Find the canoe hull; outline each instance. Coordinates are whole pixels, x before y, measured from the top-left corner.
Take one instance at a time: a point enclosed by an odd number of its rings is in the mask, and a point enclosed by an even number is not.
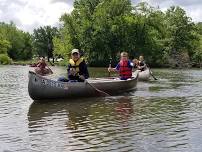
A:
[[[139,76],[138,77],[138,81],[148,81],[150,77],[150,72],[148,67],[145,71],[140,71],[138,72]],[[136,73],[136,72],[135,71],[135,73]]]
[[[60,82],[48,79],[32,72],[29,72],[29,77],[28,90],[30,97],[34,100],[58,99],[78,98],[79,97],[87,97],[100,96],[99,92],[94,89],[96,88],[105,92],[111,95],[131,90],[136,88],[138,75],[137,73],[136,77],[130,80],[122,81],[123,80],[102,79],[94,79],[88,80],[88,81],[91,85],[85,82]]]

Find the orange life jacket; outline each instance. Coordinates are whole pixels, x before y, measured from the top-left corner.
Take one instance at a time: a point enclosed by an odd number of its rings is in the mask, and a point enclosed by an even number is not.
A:
[[[128,63],[130,62],[127,60],[122,61],[124,60],[122,60],[118,63],[120,64],[119,73],[120,77],[125,78],[131,78],[132,76],[132,68],[128,66],[130,65]]]

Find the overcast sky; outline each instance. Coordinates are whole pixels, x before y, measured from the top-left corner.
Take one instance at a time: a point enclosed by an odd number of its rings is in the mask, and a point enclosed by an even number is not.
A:
[[[0,0],[0,22],[5,21],[3,22],[8,22],[12,21],[21,29],[27,31],[32,32],[34,28],[36,28],[40,26],[49,25],[58,25],[59,21],[59,17],[64,13],[70,13],[73,9],[73,0]],[[178,5],[185,9],[187,13],[195,22],[202,21],[202,0],[144,0],[154,6],[159,6],[162,10],[166,10],[169,7],[173,5]],[[132,0],[133,4],[135,4],[143,0]]]

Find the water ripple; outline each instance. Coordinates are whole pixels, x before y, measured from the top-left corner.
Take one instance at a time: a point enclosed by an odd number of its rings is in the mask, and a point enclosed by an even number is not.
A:
[[[15,66],[0,67],[0,151],[17,151],[21,152],[36,151],[46,151],[50,152],[61,151],[85,152],[106,151],[115,152],[119,151],[124,152],[159,152],[182,151],[193,151],[200,152],[202,149],[201,142],[202,130],[201,126],[202,122],[202,85],[201,80],[202,71],[196,70],[181,71],[177,70],[157,70],[154,72],[158,77],[159,81],[139,82],[137,91],[121,96],[102,98],[92,98],[68,101],[54,101],[46,103],[33,102],[29,97],[27,92],[28,74],[29,67]],[[57,78],[57,73],[51,77]],[[55,70],[62,71],[55,66]]]

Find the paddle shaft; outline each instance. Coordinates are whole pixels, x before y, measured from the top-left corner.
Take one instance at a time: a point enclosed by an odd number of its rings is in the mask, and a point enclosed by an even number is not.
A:
[[[110,69],[111,67],[111,62],[112,58],[110,58],[109,67]],[[111,75],[110,71],[107,72],[109,72],[108,74],[109,78]]]
[[[149,69],[150,75],[155,79],[153,80],[158,80],[152,73],[150,69],[149,67]]]
[[[154,80],[159,80],[152,74],[150,66],[147,64],[145,65],[149,68],[149,72],[151,76],[152,76]]]
[[[51,73],[52,75],[53,73],[53,72],[48,65],[46,65],[50,71]]]
[[[105,96],[111,96],[109,94],[101,90],[100,90],[91,84],[86,80],[85,82],[98,92]]]

